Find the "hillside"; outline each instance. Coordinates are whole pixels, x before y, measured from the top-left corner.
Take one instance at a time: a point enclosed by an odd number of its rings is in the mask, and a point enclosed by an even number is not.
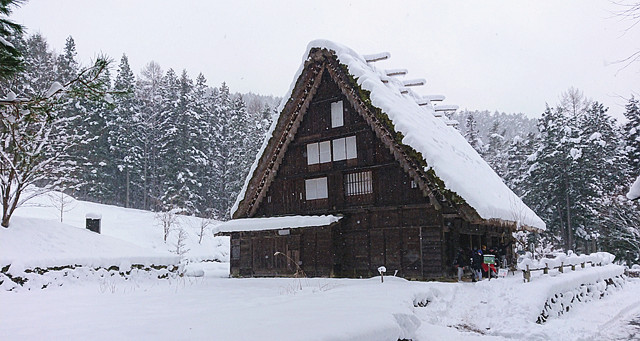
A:
[[[51,229],[61,228],[60,217],[61,212],[60,203],[65,202],[62,211],[62,222],[66,225],[85,230],[87,213],[101,215],[101,234],[133,244],[145,249],[162,253],[170,253],[177,254],[177,247],[180,230],[184,231],[183,236],[182,259],[191,262],[209,261],[228,262],[228,237],[213,237],[212,228],[220,222],[194,217],[176,215],[174,223],[165,242],[161,219],[161,215],[152,212],[100,204],[77,200],[65,194],[53,192],[48,195],[37,197],[28,202],[24,206],[17,209],[14,218],[37,218],[44,224],[51,224]],[[35,223],[41,229],[47,228],[39,223]],[[203,231],[201,243],[199,235]],[[14,219],[24,223],[25,220]],[[52,230],[52,234],[58,233]]]

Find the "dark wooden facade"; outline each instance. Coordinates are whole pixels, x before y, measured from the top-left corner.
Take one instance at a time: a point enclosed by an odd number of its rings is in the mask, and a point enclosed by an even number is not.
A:
[[[357,89],[348,87],[348,75],[326,51],[321,57],[310,59],[294,90],[294,96],[282,112],[275,132],[252,178],[245,196],[233,218],[266,217],[290,215],[340,215],[343,219],[329,226],[297,228],[281,231],[231,232],[231,273],[235,276],[288,276],[301,269],[309,276],[363,277],[376,275],[378,267],[384,265],[390,272],[406,278],[421,279],[442,278],[450,273],[452,260],[457,247],[478,248],[482,245],[493,246],[511,234],[505,228],[471,221],[460,208],[446,200],[423,175],[420,168],[411,162],[368,108],[353,100]],[[308,165],[307,145],[354,136],[356,141],[357,158]],[[325,177],[327,181],[327,198],[306,200],[305,180]],[[349,183],[355,173],[366,173],[370,180],[362,194],[347,195]],[[343,102],[343,126],[331,128],[331,103]]]

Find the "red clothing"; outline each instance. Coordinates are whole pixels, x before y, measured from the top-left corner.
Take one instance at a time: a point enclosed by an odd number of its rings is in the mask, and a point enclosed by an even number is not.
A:
[[[497,273],[497,271],[494,264],[487,264],[483,263],[482,265],[483,271],[488,272],[488,269],[491,268],[491,270],[495,273]]]

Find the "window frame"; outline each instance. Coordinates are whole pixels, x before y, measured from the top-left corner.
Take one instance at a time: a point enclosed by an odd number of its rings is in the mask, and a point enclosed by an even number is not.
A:
[[[350,197],[373,194],[373,172],[369,170],[347,173],[344,176],[344,192],[346,197]]]
[[[331,115],[331,128],[336,128],[344,126],[344,104],[342,100],[339,101],[333,102],[332,102],[330,107]]]
[[[328,199],[328,179],[325,175],[325,177],[321,177],[315,178],[305,179],[305,201],[324,199]]]

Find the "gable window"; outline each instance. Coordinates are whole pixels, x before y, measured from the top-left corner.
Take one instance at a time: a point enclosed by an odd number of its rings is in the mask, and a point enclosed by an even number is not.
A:
[[[356,136],[352,136],[351,137],[341,138],[333,140],[333,161],[338,161],[348,159],[352,159],[357,158]]]
[[[319,142],[319,159],[320,163],[324,163],[331,162],[331,148],[330,141]]]
[[[344,138],[340,138],[338,139],[334,139],[333,142],[333,160],[336,161],[345,160],[346,158],[346,139]]]
[[[345,137],[346,143],[346,158],[349,159],[353,159],[357,158],[357,153],[356,138],[355,136]]]
[[[331,124],[332,128],[340,127],[344,125],[344,116],[343,101],[337,101],[339,102],[335,102],[331,103]]]
[[[331,150],[330,141],[323,141],[325,142],[313,143],[307,144],[307,161],[308,165],[311,165],[321,163],[326,163],[331,161]]]
[[[372,171],[365,171],[364,172],[350,173],[345,175],[345,195],[350,196],[361,195],[373,193],[372,182]]]
[[[317,164],[319,163],[319,144],[317,143],[309,143],[311,144],[307,144],[307,159],[308,165]]]
[[[321,177],[323,178],[306,179],[305,182],[306,200],[324,199],[328,198],[328,194],[327,177]]]

